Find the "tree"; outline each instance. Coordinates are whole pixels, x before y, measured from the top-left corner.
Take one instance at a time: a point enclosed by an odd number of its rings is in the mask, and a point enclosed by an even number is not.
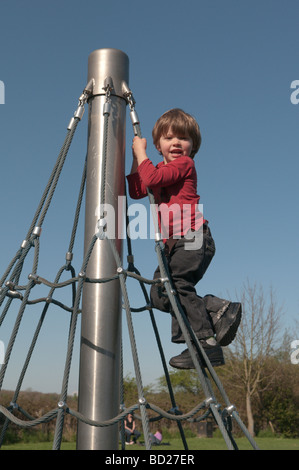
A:
[[[176,370],[170,369],[169,374],[173,390],[176,392],[182,391],[188,393],[195,394],[193,395],[198,395],[202,392],[202,388],[198,376],[197,372],[194,370]],[[168,390],[166,378],[167,377],[163,376],[158,379],[158,386],[161,391],[166,391]]]
[[[246,410],[248,425],[248,431],[254,436],[254,426],[253,399],[261,389],[266,390],[275,374],[276,369],[270,369],[267,377],[263,374],[265,363],[268,357],[274,354],[279,338],[280,323],[282,312],[281,308],[277,306],[272,289],[271,288],[267,300],[262,286],[252,285],[247,281],[241,293],[240,301],[242,302],[242,320],[236,338],[228,350],[228,366],[231,376],[230,378],[237,388],[241,389],[246,399]]]
[[[299,436],[299,370],[298,366],[291,363],[289,357],[286,361],[283,356],[281,359],[274,358],[270,358],[265,366],[264,373],[266,377],[268,369],[274,367],[279,359],[279,369],[276,368],[277,373],[266,390],[259,392],[259,414],[256,421],[261,425],[265,424],[269,426],[274,433],[294,438]]]

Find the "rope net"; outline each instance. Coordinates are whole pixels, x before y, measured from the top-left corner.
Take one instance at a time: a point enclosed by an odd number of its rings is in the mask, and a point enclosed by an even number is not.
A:
[[[174,292],[164,253],[164,246],[160,236],[156,236],[155,247],[162,278],[153,281],[142,276],[135,266],[130,237],[127,237],[128,267],[124,268],[114,241],[109,238],[99,223],[99,232],[92,237],[77,275],[72,263],[74,246],[86,180],[86,158],[84,166],[71,233],[64,264],[59,268],[53,281],[41,277],[38,272],[41,230],[78,124],[82,117],[89,94],[85,89],[79,100],[79,105],[68,127],[65,139],[26,236],[0,280],[0,328],[4,323],[12,306],[17,304],[18,311],[5,352],[5,356],[0,371],[0,392],[2,389],[4,380],[19,330],[27,306],[40,304],[41,311],[9,408],[0,404],[0,413],[3,423],[0,435],[0,447],[10,422],[24,428],[30,428],[56,419],[55,432],[53,442],[53,450],[60,449],[63,433],[64,418],[68,414],[91,426],[104,427],[119,424],[121,431],[121,447],[124,451],[124,419],[130,413],[139,410],[141,416],[134,414],[142,423],[146,449],[150,449],[149,422],[165,418],[176,422],[180,433],[184,448],[189,449],[182,426],[184,421],[199,422],[210,416],[215,420],[222,434],[228,449],[235,450],[237,446],[232,434],[232,423],[234,419],[255,450],[256,444],[241,420],[235,408],[230,402],[222,385],[200,343],[195,336]],[[125,407],[122,386],[120,394],[122,404],[118,415],[106,421],[93,421],[67,405],[67,397],[77,323],[80,311],[80,302],[84,283],[105,283],[119,278],[133,359],[138,395],[138,402],[130,407]],[[51,305],[55,305],[69,314],[69,327],[60,397],[57,407],[40,417],[34,418],[18,404],[18,399],[23,382],[45,320]],[[176,403],[158,329],[150,302],[146,286],[155,283],[163,283],[188,347],[205,396],[204,400],[187,413],[182,414]],[[145,399],[133,324],[132,312],[139,312],[145,309],[149,314],[161,358],[172,407],[170,411],[165,411]],[[114,257],[117,268],[114,276],[110,278],[88,278],[85,273],[92,252],[97,242],[103,239],[107,240]],[[145,300],[145,306],[140,308],[131,308],[126,283],[128,277],[138,282]],[[134,134],[141,136],[138,118],[134,108],[135,102],[130,91],[125,97],[130,107]],[[56,298],[58,290],[68,286],[71,288],[71,305],[67,305]],[[23,285],[19,284],[28,254],[32,253],[32,268],[28,275],[28,282]],[[41,285],[48,289],[47,294],[40,297],[32,298]],[[222,405],[217,401],[211,382],[221,395]],[[14,416],[15,409],[22,413],[24,420]],[[149,203],[154,204],[153,194],[148,190]],[[151,410],[157,415],[153,418],[149,419],[147,410]],[[156,232],[158,225],[155,219]],[[63,275],[68,278],[62,281]],[[204,369],[202,363],[207,364]]]

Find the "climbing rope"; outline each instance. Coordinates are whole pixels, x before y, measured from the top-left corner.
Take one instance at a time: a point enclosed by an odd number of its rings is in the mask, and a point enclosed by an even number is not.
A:
[[[237,449],[236,444],[232,436],[232,418],[236,421],[251,444],[257,450],[256,444],[241,420],[235,408],[230,402],[220,381],[209,361],[200,343],[193,332],[175,293],[167,267],[163,243],[159,229],[156,211],[152,212],[155,228],[155,248],[162,278],[155,280],[150,280],[143,277],[135,266],[130,237],[127,237],[128,255],[128,268],[124,269],[114,241],[107,237],[107,232],[101,222],[103,218],[101,213],[98,225],[98,231],[93,237],[87,250],[78,275],[72,265],[73,249],[86,179],[86,160],[84,167],[69,245],[64,265],[59,269],[53,282],[38,275],[38,265],[41,229],[54,194],[61,172],[78,124],[84,114],[84,108],[92,89],[90,81],[79,98],[78,107],[68,126],[66,137],[25,239],[0,279],[0,306],[4,305],[0,320],[1,326],[13,301],[20,301],[20,308],[7,347],[3,365],[0,371],[0,391],[15,341],[27,305],[40,303],[44,304],[41,315],[35,330],[10,406],[6,408],[0,404],[0,412],[5,418],[0,437],[0,446],[3,441],[7,427],[12,422],[24,428],[29,428],[56,419],[53,449],[59,449],[61,444],[65,416],[68,414],[87,424],[98,427],[110,426],[119,423],[123,426],[124,419],[131,412],[139,410],[143,427],[146,450],[151,448],[149,436],[149,423],[164,418],[175,421],[179,428],[185,449],[188,449],[182,426],[182,421],[198,422],[212,416],[215,420],[229,449]],[[119,415],[105,421],[95,421],[87,418],[78,412],[69,408],[67,404],[67,392],[78,316],[80,312],[80,302],[84,283],[104,283],[119,278],[127,321],[138,394],[138,403],[126,408],[123,403]],[[17,404],[19,393],[45,318],[52,303],[70,313],[69,330],[64,372],[59,402],[57,408],[36,419],[31,416]],[[164,286],[186,341],[205,395],[205,400],[188,413],[180,413],[176,404],[158,330],[145,285],[149,285],[161,282]],[[167,412],[146,400],[144,393],[132,317],[133,310],[138,311],[145,310],[149,312],[158,345],[173,408]],[[95,244],[102,239],[107,239],[117,266],[115,275],[109,278],[92,279],[86,276],[86,269]],[[139,309],[131,309],[126,283],[128,276],[138,281],[144,295],[146,306]],[[103,111],[104,121],[103,158],[102,178],[104,182],[108,132],[109,126],[111,85],[109,81],[105,85],[106,100]],[[141,136],[140,124],[135,108],[135,101],[131,92],[128,88],[124,96],[129,105],[134,134]],[[19,285],[20,277],[25,259],[32,247],[34,251],[32,270],[28,277],[29,282],[25,286]],[[66,305],[54,298],[56,289],[72,286],[72,297],[71,306]],[[48,296],[29,300],[30,292],[39,285],[44,285],[50,288]],[[198,357],[202,359],[225,404],[225,408],[221,412],[221,406],[217,400],[206,370],[202,367]],[[70,279],[60,282],[62,274],[66,271],[70,273]],[[154,207],[154,200],[152,192],[148,190],[149,203]],[[26,419],[17,418],[14,414],[15,409],[21,412]],[[158,416],[149,419],[147,410],[151,410]]]

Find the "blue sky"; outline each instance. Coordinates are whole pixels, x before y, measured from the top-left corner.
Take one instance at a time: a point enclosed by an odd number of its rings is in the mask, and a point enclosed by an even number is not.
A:
[[[200,124],[203,140],[196,162],[199,183],[198,191],[217,246],[216,257],[198,288],[199,295],[210,293],[226,297],[240,291],[247,279],[252,283],[262,284],[266,292],[272,285],[278,302],[284,306],[283,326],[292,326],[299,309],[298,278],[298,142],[299,106],[291,103],[291,83],[299,78],[298,55],[298,0],[254,0],[188,0],[184,2],[164,0],[147,2],[76,0],[29,1],[1,0],[0,58],[0,79],[5,87],[5,103],[0,105],[1,209],[0,276],[24,239],[65,136],[67,125],[77,106],[78,99],[86,83],[88,55],[94,50],[109,47],[123,50],[130,59],[130,86],[133,91],[144,137],[148,137],[148,154],[156,164],[160,157],[151,142],[151,130],[158,117],[169,108],[180,107],[195,116]],[[87,109],[78,129],[42,232],[39,275],[52,279],[65,260],[87,143]],[[44,391],[60,391],[68,326],[68,314],[54,309],[46,322],[23,387]],[[147,313],[134,314],[134,325],[144,384],[151,383],[163,373]],[[22,322],[3,388],[13,389],[40,312],[32,308]],[[133,245],[136,265],[145,277],[151,278],[157,263],[153,240],[137,240]],[[167,359],[182,350],[170,343],[170,317],[156,311],[156,317]],[[84,217],[80,218],[79,237],[75,247],[74,264],[78,272],[82,262]],[[18,309],[14,308],[0,330],[0,340],[6,343]],[[69,392],[77,391],[78,349],[76,344]],[[127,122],[126,169],[130,170],[132,131],[129,116]],[[134,373],[124,325],[125,372]],[[143,305],[142,295],[136,295],[136,285],[128,284],[132,306]],[[25,273],[30,273],[31,261]]]

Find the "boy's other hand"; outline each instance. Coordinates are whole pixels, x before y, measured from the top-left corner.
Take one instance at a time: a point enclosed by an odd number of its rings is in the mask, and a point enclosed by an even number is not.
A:
[[[139,165],[143,160],[148,158],[146,154],[147,142],[145,138],[141,138],[137,136],[135,136],[133,140],[132,148],[133,152],[133,156],[138,162]]]

